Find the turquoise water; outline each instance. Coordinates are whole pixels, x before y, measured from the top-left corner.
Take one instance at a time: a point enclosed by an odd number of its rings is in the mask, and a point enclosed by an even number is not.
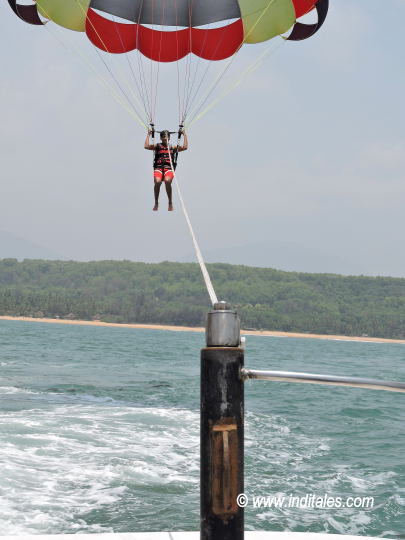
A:
[[[193,333],[0,321],[0,529],[2,535],[183,530],[198,530],[199,508],[199,350],[203,345],[203,334]],[[294,495],[374,497],[374,508],[368,509],[246,508],[246,528],[253,530],[281,530],[321,532],[405,538],[405,395],[385,392],[250,380],[246,385],[246,492],[249,496]],[[405,345],[247,336],[246,365],[251,368],[316,372],[340,375],[362,376],[405,381]]]

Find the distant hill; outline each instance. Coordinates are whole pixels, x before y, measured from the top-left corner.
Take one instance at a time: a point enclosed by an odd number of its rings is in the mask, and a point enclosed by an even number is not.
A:
[[[64,259],[65,257],[47,248],[31,242],[25,239],[4,231],[0,231],[0,259],[5,258],[15,258],[19,260],[28,259]]]
[[[0,261],[0,315],[72,318],[89,320],[98,319],[109,322],[166,324],[196,326],[204,324],[209,302],[198,265],[190,263],[169,263],[150,264],[122,261],[73,262],[5,259]],[[230,301],[240,314],[243,327],[262,329],[326,334],[359,335],[405,339],[405,278],[349,276],[287,272],[265,268],[257,268],[216,263],[209,265],[209,270],[219,298]]]

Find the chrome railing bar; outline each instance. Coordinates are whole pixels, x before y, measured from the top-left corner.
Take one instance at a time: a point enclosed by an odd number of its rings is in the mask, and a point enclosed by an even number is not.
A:
[[[255,379],[290,382],[340,386],[355,387],[405,393],[405,383],[394,381],[381,381],[372,379],[357,377],[334,376],[318,374],[312,374],[295,372],[279,371],[271,371],[253,370],[242,367],[241,373],[244,380],[249,379]]]

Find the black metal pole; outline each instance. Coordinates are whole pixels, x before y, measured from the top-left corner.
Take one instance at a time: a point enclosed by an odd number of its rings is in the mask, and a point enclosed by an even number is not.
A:
[[[225,302],[219,302],[208,315],[206,334],[207,347],[201,350],[201,540],[244,540],[244,510],[237,505],[237,497],[244,489],[244,385],[241,370],[244,364],[244,352],[240,345],[240,323],[236,312],[229,309]]]

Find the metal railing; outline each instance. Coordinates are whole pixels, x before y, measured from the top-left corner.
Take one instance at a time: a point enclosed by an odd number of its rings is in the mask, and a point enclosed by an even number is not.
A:
[[[334,376],[328,375],[281,371],[270,371],[254,370],[242,368],[241,375],[244,380],[252,379],[291,382],[339,386],[354,387],[405,393],[405,383],[393,381],[380,381],[375,379],[371,379],[359,377]]]

